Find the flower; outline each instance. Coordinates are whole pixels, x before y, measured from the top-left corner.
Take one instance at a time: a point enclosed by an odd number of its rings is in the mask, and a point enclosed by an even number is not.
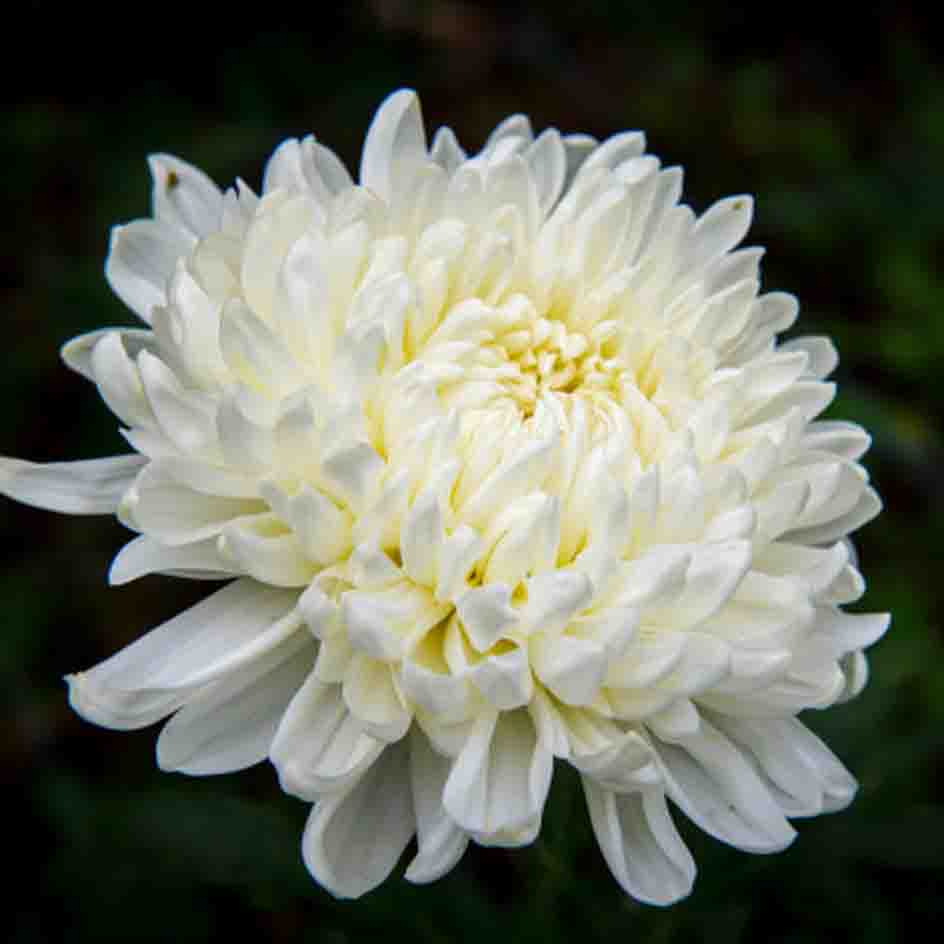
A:
[[[152,155],[153,217],[114,229],[105,273],[114,291],[148,326],[94,331],[64,345],[65,363],[95,383],[134,451],[130,456],[48,465],[2,459],[0,489],[17,500],[68,513],[114,513],[138,535],[116,555],[109,577],[117,585],[154,572],[229,583],[91,670],[68,676],[71,704],[85,718],[110,728],[135,729],[169,717],[156,744],[160,767],[200,775],[233,771],[270,758],[285,790],[315,804],[303,837],[303,858],[317,881],[338,896],[358,896],[384,881],[415,834],[409,881],[430,882],[455,866],[468,842],[517,847],[536,838],[556,758],[580,771],[594,832],[618,884],[638,900],[665,905],[689,893],[696,868],[674,825],[667,799],[709,834],[749,852],[779,851],[795,837],[787,819],[840,809],[852,799],[856,781],[796,715],[855,696],[867,680],[863,650],[883,634],[889,617],[843,611],[865,591],[848,536],[881,508],[859,461],[870,441],[857,425],[817,419],[833,398],[834,347],[822,336],[779,342],[798,314],[792,295],[758,294],[760,249],[737,249],[752,219],[750,197],[723,199],[698,218],[680,200],[681,172],[645,154],[642,133],[621,133],[605,141],[548,130],[535,137],[525,116],[506,119],[471,159],[446,127],[427,145],[416,95],[399,90],[381,105],[367,136],[357,185],[331,151],[312,137],[283,142],[267,165],[261,197],[240,181],[224,194],[199,170],[169,155]]]

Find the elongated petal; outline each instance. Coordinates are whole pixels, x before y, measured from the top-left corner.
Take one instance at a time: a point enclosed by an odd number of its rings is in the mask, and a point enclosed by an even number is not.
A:
[[[158,763],[161,768],[194,775],[220,774],[243,769],[266,759],[274,736],[289,702],[311,669],[315,647],[306,633],[295,633],[263,656],[206,689],[181,708],[163,728],[157,744]]]
[[[482,716],[476,723],[472,733],[452,769],[444,789],[444,804],[451,818],[481,843],[515,846],[533,837],[533,822],[540,819],[550,783],[553,758],[539,738],[535,725],[526,710]]]
[[[638,900],[657,905],[669,905],[690,894],[695,877],[695,865],[691,855],[674,826],[662,792],[657,790],[618,795],[600,788],[589,777],[583,777],[583,785],[592,824],[602,852],[614,876],[626,892]]]
[[[138,455],[128,455],[100,459],[71,462],[40,464],[12,458],[0,457],[0,492],[20,502],[49,510],[73,514],[115,514],[123,496],[147,462],[146,458]]]
[[[217,580],[240,575],[239,571],[219,553],[216,541],[210,540],[183,546],[166,546],[148,536],[141,535],[123,548],[112,562],[108,577],[110,585],[120,586],[147,574],[162,573],[194,579],[208,579]]]
[[[380,884],[392,871],[415,830],[410,778],[408,744],[403,742],[388,747],[365,775],[347,791],[321,800],[314,808],[306,826],[302,844],[304,862],[316,880],[335,896],[342,898],[357,898]]]
[[[443,801],[444,788],[451,766],[450,759],[437,753],[419,728],[414,726],[410,738],[410,765],[413,802],[417,825],[417,853],[407,869],[405,877],[411,882],[422,884],[434,881],[452,869],[462,857],[469,842],[467,834],[448,816]]]
[[[194,237],[203,237],[219,228],[222,211],[222,194],[209,177],[197,168],[168,154],[153,154],[148,159],[153,181],[152,198],[155,218],[175,226]]]
[[[767,788],[738,749],[704,721],[698,734],[684,740],[681,747],[660,743],[656,747],[663,764],[669,794],[688,816],[710,835],[745,851],[767,853],[781,850],[791,843],[795,835]]]
[[[856,781],[824,743],[795,718],[751,720],[718,716],[714,720],[732,740],[750,752],[776,792],[775,796],[786,814],[790,816],[808,816],[841,809],[851,802],[857,790]]]
[[[105,272],[109,284],[122,301],[144,321],[150,324],[152,308],[166,304],[166,289],[178,259],[186,255],[192,246],[193,237],[169,224],[155,220],[138,220],[112,230],[109,254]]]
[[[341,687],[336,684],[325,684],[312,673],[291,700],[276,733],[270,749],[270,758],[277,769],[282,789],[305,800],[313,800],[323,793],[344,792],[375,761],[383,749],[383,744],[367,734],[350,714],[341,695]]]
[[[364,146],[360,169],[360,183],[388,201],[392,196],[396,185],[409,177],[426,154],[425,136],[418,99],[413,91],[401,90],[388,97],[378,110],[369,130]]]
[[[139,477],[127,495],[123,506],[133,523],[141,530],[169,545],[180,545],[193,543],[218,535],[230,521],[257,513],[262,510],[261,502],[201,494],[178,483],[158,464],[152,463]]]
[[[245,578],[231,584],[152,631],[92,669],[66,677],[72,707],[85,718],[106,727],[128,730],[149,725],[185,704],[201,688],[224,677],[258,658],[297,631],[301,621],[294,613],[296,594],[265,587]]]

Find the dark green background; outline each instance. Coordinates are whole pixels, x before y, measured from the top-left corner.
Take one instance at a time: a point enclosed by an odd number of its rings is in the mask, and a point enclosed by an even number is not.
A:
[[[101,275],[109,226],[147,214],[146,153],[167,150],[197,164],[225,184],[239,175],[257,187],[265,157],[283,137],[314,131],[354,168],[369,117],[386,92],[406,83],[420,90],[429,127],[448,122],[473,149],[500,118],[519,109],[543,125],[604,135],[633,126],[648,130],[651,151],[686,168],[686,199],[699,211],[724,194],[751,192],[758,198],[751,241],[767,246],[765,286],[798,294],[803,332],[829,332],[841,349],[840,396],[830,414],[859,421],[875,435],[868,463],[887,510],[859,536],[869,609],[894,611],[893,628],[872,654],[873,680],[860,700],[809,719],[861,780],[861,792],[850,811],[804,823],[792,848],[772,858],[737,853],[683,827],[700,867],[694,896],[667,911],[638,905],[621,895],[596,850],[576,782],[562,769],[556,778],[540,840],[524,851],[472,850],[447,880],[417,889],[397,877],[359,903],[337,903],[310,881],[298,854],[306,807],[280,795],[270,767],[207,781],[159,773],[153,760],[154,730],[124,735],[82,723],[67,707],[61,674],[91,665],[201,595],[205,588],[154,576],[124,589],[106,589],[105,569],[127,534],[111,520],[64,518],[3,502],[0,772],[7,796],[5,860],[13,868],[11,941],[210,941],[243,931],[261,941],[358,941],[403,934],[417,941],[641,941],[885,942],[916,937],[922,921],[944,918],[940,882],[944,853],[944,679],[941,626],[941,366],[944,361],[944,80],[936,67],[935,24],[905,4],[861,5],[855,19],[831,18],[828,4],[734,10],[730,6],[595,2],[495,8],[463,2],[377,0],[289,22],[290,9],[272,4],[221,12],[213,32],[197,31],[194,11],[180,4],[126,6],[120,18],[92,5],[28,4],[6,22],[6,58],[22,47],[29,62],[3,83],[0,266],[4,324],[1,452],[45,461],[123,452],[115,422],[89,385],[60,366],[56,351],[64,339],[100,326],[132,322]]]

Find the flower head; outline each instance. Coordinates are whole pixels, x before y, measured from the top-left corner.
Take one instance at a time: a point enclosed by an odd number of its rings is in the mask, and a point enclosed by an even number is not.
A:
[[[779,342],[798,314],[792,295],[758,294],[760,249],[737,249],[752,218],[748,196],[721,200],[700,217],[680,202],[681,172],[646,154],[640,132],[595,139],[548,130],[535,137],[523,115],[505,120],[472,158],[444,128],[427,144],[416,95],[400,90],[382,104],[366,138],[358,183],[314,137],[283,142],[268,163],[260,197],[241,182],[223,194],[200,170],[167,155],[152,156],[153,217],[114,229],[106,277],[146,328],[97,330],[65,345],[64,361],[95,383],[134,451],[130,456],[47,466],[2,459],[0,489],[18,500],[69,513],[114,513],[137,534],[111,565],[112,584],[156,572],[229,583],[93,669],[68,677],[71,703],[83,717],[111,728],[137,728],[171,716],[157,741],[160,766],[193,774],[221,773],[271,759],[285,790],[315,804],[302,842],[306,865],[335,895],[358,896],[386,878],[415,834],[418,846],[406,878],[425,883],[453,868],[468,843],[520,846],[536,838],[556,758],[580,771],[596,837],[615,878],[634,898],[665,905],[690,891],[696,868],[672,821],[667,799],[712,836],[754,853],[781,849],[795,836],[787,819],[838,809],[852,800],[856,782],[796,715],[856,695],[866,680],[864,649],[884,633],[888,617],[843,612],[865,590],[848,536],[881,507],[859,461],[870,440],[857,425],[816,419],[833,398],[834,347],[822,336]]]

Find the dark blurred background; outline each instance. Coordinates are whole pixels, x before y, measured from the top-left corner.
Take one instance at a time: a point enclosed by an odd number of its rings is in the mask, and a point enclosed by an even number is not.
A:
[[[888,942],[915,938],[925,922],[944,919],[940,881],[944,855],[944,699],[940,367],[944,362],[944,88],[936,23],[909,4],[862,4],[853,20],[823,5],[754,5],[591,2],[493,6],[462,0],[316,5],[306,19],[287,22],[288,9],[229,10],[209,31],[197,28],[195,5],[138,5],[114,19],[105,6],[28,3],[7,17],[0,187],[0,289],[7,328],[0,387],[1,453],[48,461],[124,452],[115,422],[89,385],[59,364],[57,349],[74,334],[133,320],[107,288],[102,272],[110,225],[148,214],[147,153],[166,150],[197,164],[225,185],[240,175],[257,188],[265,158],[284,137],[313,131],[354,167],[372,110],[389,91],[403,84],[420,90],[428,127],[449,123],[472,150],[507,113],[526,111],[536,124],[603,136],[632,126],[647,130],[652,152],[686,169],[686,199],[699,211],[721,196],[746,191],[758,197],[751,241],[766,246],[765,286],[799,295],[803,333],[829,332],[841,349],[840,395],[830,414],[861,422],[875,437],[868,464],[887,507],[858,539],[869,588],[864,608],[894,611],[893,628],[872,653],[873,680],[859,700],[808,719],[862,781],[850,811],[799,824],[799,839],[784,854],[760,858],[731,850],[682,825],[700,866],[695,894],[669,911],[640,906],[622,895],[596,850],[578,784],[559,770],[539,840],[526,850],[472,850],[447,880],[419,890],[397,877],[358,903],[337,903],[312,883],[300,861],[299,844],[307,807],[280,794],[270,767],[206,781],[162,774],[154,766],[155,729],[126,735],[95,729],[69,712],[61,675],[90,666],[203,594],[205,587],[153,576],[124,589],[106,589],[106,566],[127,535],[111,520],[66,518],[3,503],[0,771],[7,800],[6,861],[13,870],[7,937],[13,942],[208,941],[241,931],[266,941],[362,941],[380,933],[426,941],[610,941],[622,933],[636,941]]]

